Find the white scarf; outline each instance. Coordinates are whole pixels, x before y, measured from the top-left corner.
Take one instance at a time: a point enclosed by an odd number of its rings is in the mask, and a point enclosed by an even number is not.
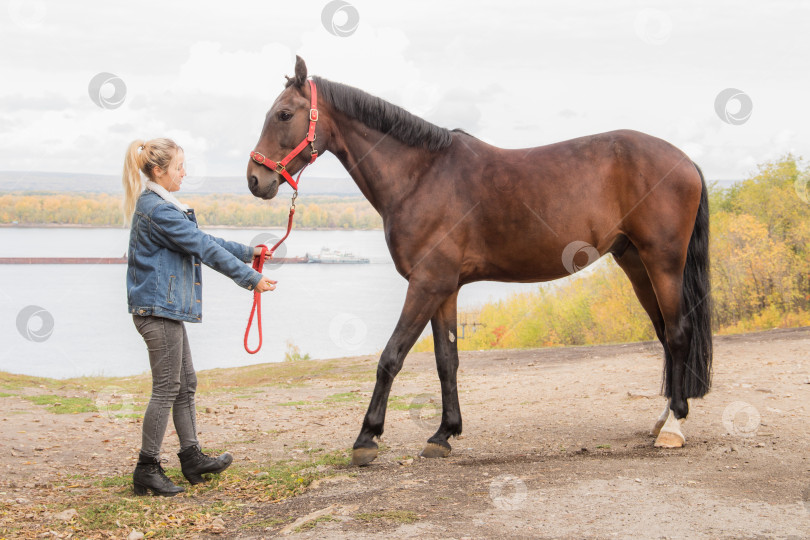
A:
[[[182,211],[186,213],[189,209],[189,207],[182,203],[172,194],[162,186],[150,180],[146,180],[146,187],[157,194],[166,201],[169,202]]]

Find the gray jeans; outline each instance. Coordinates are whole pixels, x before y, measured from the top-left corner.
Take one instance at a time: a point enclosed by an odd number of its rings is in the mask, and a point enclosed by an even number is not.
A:
[[[180,441],[181,450],[198,444],[197,440],[195,398],[197,379],[192,362],[188,338],[183,322],[160,317],[132,315],[135,326],[147,345],[152,375],[152,394],[143,419],[142,442],[141,452],[152,457],[159,457],[163,439],[167,426],[170,409],[176,431]]]

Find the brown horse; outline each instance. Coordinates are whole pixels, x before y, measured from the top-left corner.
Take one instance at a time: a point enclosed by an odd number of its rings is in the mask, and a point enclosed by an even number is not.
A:
[[[657,446],[681,447],[685,440],[679,427],[688,414],[688,398],[703,397],[710,388],[712,351],[708,265],[708,207],[706,186],[700,169],[682,152],[665,141],[632,130],[615,131],[528,149],[500,149],[459,130],[442,129],[362,90],[315,77],[308,83],[304,60],[297,58],[295,73],[269,110],[255,152],[263,157],[250,160],[247,171],[248,188],[257,198],[272,199],[286,176],[258,161],[282,158],[299,145],[335,154],[383,220],[385,237],[397,271],[408,280],[407,296],[398,323],[380,358],[373,395],[353,451],[353,463],[364,466],[377,456],[375,437],[381,437],[391,383],[427,322],[431,322],[442,395],[442,423],[421,454],[429,458],[450,455],[449,437],[461,434],[462,423],[457,390],[457,294],[462,285],[480,280],[536,282],[560,279],[610,252],[629,278],[665,349],[663,390],[669,402],[653,431]],[[288,172],[298,171],[309,162],[310,151],[286,162]],[[317,128],[310,112],[313,86],[317,94]],[[316,135],[306,142],[308,124]]]

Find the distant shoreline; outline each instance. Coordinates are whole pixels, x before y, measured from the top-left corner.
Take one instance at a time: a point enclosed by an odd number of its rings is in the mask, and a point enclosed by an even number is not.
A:
[[[37,228],[60,228],[91,229],[121,229],[126,230],[129,228],[124,226],[102,225],[74,224],[18,224],[0,223],[0,228],[18,228],[22,229]],[[207,225],[200,228],[203,229],[224,229],[263,230],[286,230],[286,228],[281,226],[269,226],[265,227],[251,226],[211,225]],[[382,231],[382,228],[365,229],[351,228],[327,228],[295,227],[294,225],[293,230],[305,231]]]

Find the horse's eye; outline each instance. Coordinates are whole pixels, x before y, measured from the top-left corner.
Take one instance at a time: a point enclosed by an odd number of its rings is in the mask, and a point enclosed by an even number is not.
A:
[[[286,111],[281,111],[278,115],[279,120],[284,121],[288,121],[292,118],[292,114],[291,113]]]

